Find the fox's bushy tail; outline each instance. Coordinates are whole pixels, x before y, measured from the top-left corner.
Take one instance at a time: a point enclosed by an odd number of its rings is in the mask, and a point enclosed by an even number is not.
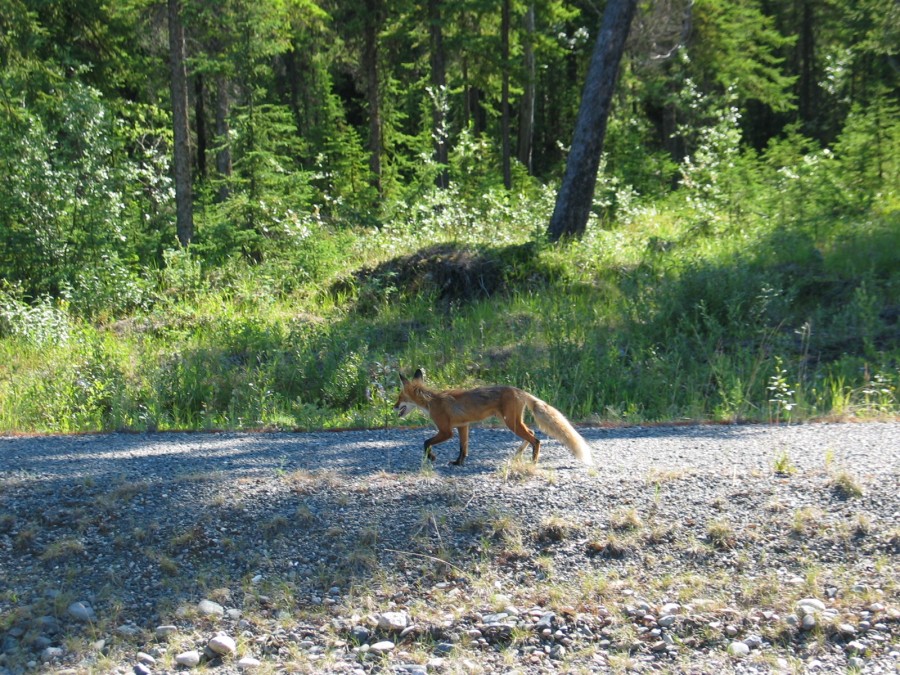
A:
[[[563,444],[575,458],[587,465],[593,465],[593,460],[591,450],[584,438],[579,434],[561,412],[547,403],[535,397],[531,397],[528,401],[527,405],[532,414],[539,429]]]

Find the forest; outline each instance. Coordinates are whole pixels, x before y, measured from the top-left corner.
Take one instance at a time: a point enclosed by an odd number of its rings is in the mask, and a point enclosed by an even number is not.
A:
[[[401,373],[424,367],[437,385],[514,384],[549,400],[577,422],[598,424],[667,421],[794,421],[895,417],[900,381],[900,6],[895,0],[641,0],[631,22],[618,70],[586,227],[570,236],[555,236],[549,227],[573,145],[573,134],[606,4],[600,0],[364,0],[118,0],[0,0],[0,433],[374,427],[400,423],[390,411]]]

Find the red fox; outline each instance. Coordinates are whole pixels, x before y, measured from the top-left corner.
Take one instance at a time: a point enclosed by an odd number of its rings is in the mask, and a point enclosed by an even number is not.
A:
[[[401,389],[394,409],[401,418],[416,408],[431,417],[439,432],[424,442],[425,457],[432,461],[436,459],[431,447],[451,439],[454,426],[459,433],[460,449],[458,458],[449,464],[460,466],[468,456],[468,424],[494,416],[502,420],[510,430],[524,440],[516,454],[520,455],[527,445],[532,445],[532,462],[537,463],[540,453],[540,441],[524,423],[523,416],[526,408],[531,412],[537,425],[541,430],[564,444],[574,457],[588,465],[592,464],[591,449],[560,411],[527,392],[511,386],[491,386],[468,389],[435,390],[425,385],[425,375],[422,369],[418,369],[411,380],[400,374]]]

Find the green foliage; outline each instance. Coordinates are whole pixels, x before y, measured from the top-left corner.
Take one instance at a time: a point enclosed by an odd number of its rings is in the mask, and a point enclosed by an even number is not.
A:
[[[578,104],[596,16],[556,1],[537,4],[535,32],[527,36],[513,5],[510,63],[499,58],[499,12],[486,1],[442,6],[447,88],[431,89],[431,27],[420,5],[386,5],[380,18],[378,76],[383,131],[381,194],[371,177],[365,73],[361,67],[360,10],[354,5],[277,2],[183,3],[192,77],[196,150],[231,152],[232,174],[195,172],[195,237],[188,249],[176,245],[166,58],[145,2],[74,7],[6,0],[0,16],[0,182],[0,430],[313,427],[387,424],[397,369],[424,365],[438,384],[510,383],[526,387],[581,420],[750,419],[792,421],[824,416],[897,414],[900,121],[887,63],[896,56],[895,2],[880,0],[796,12],[796,3],[692,2],[693,32],[685,33],[681,15],[658,5],[634,33],[609,127],[590,227],[583,240],[555,248],[543,241]],[[536,47],[538,88],[533,155],[536,176],[513,164],[513,190],[503,188],[499,134],[501,75],[509,69],[513,132],[527,76],[522,57],[526,39]],[[227,136],[211,132],[219,81],[229,97]],[[447,167],[434,159],[435,133],[450,144]],[[433,129],[435,105],[444,113],[442,128]],[[445,171],[450,187],[436,186]]]
[[[734,87],[738,100],[756,99],[778,112],[793,108],[790,92],[794,79],[784,74],[782,67],[784,60],[778,53],[785,47],[792,44],[796,38],[782,35],[776,28],[774,19],[763,11],[762,4],[756,0],[741,0],[737,2],[725,0],[698,0],[693,9],[693,62],[698,72],[698,79],[714,81],[722,91]]]
[[[76,284],[79,273],[116,254],[123,246],[125,235],[122,218],[125,208],[125,189],[134,167],[120,160],[121,145],[114,120],[102,102],[98,92],[73,81],[62,87],[56,98],[45,100],[40,117],[32,115],[0,128],[0,180],[6,186],[0,204],[0,271],[5,278],[24,283],[29,294],[58,293],[64,286]]]
[[[72,328],[68,315],[56,303],[46,296],[38,303],[30,304],[23,301],[20,293],[15,293],[5,289],[0,289],[0,337],[22,340],[34,346],[49,344],[64,343],[69,339]]]

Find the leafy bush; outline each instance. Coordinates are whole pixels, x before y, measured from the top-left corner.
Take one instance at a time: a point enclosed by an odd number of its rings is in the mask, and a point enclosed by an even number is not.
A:
[[[122,223],[127,185],[133,177],[134,167],[120,152],[121,142],[114,119],[103,103],[100,93],[72,79],[61,85],[61,95],[47,98],[40,116],[28,112],[13,123],[0,125],[0,181],[5,186],[0,199],[0,272],[5,278],[20,281],[31,295],[56,294],[64,285],[73,283],[77,274],[124,247]]]
[[[34,305],[26,304],[19,295],[0,289],[0,337],[10,337],[23,340],[33,345],[60,344],[67,342],[71,336],[72,326],[68,314],[57,306],[56,302],[46,296]]]

